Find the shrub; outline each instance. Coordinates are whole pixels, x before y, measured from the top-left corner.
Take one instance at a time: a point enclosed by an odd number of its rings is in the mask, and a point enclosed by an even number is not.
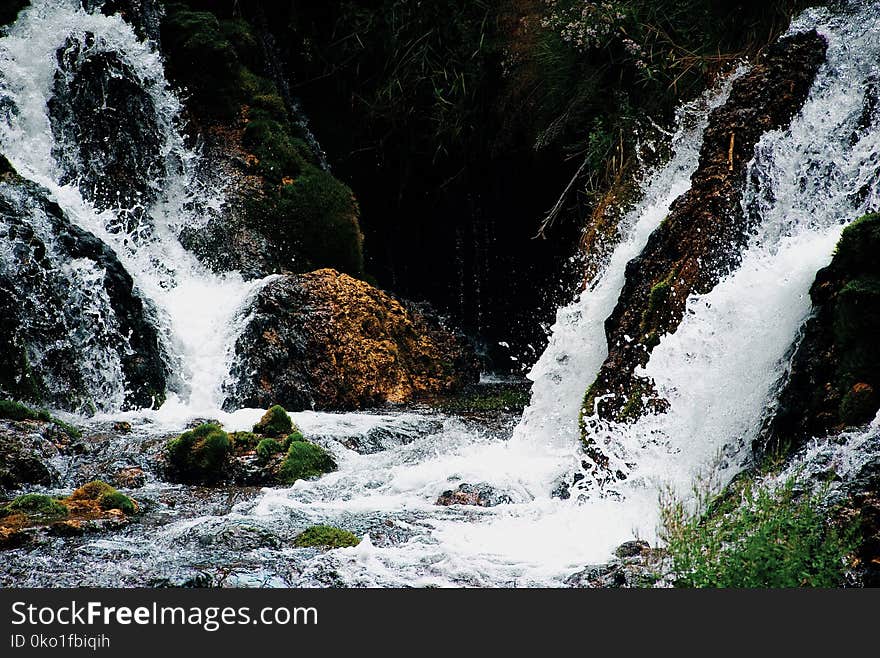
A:
[[[68,510],[61,502],[49,496],[41,494],[26,494],[16,498],[0,510],[0,517],[12,514],[23,514],[36,520],[49,521],[68,517]]]
[[[296,480],[317,477],[326,473],[336,470],[337,466],[332,456],[318,446],[304,441],[292,441],[279,471],[278,477],[281,484],[293,484]]]
[[[324,525],[316,525],[310,527],[296,537],[293,542],[295,546],[300,548],[311,547],[331,548],[331,549],[355,546],[360,543],[360,539],[352,533],[335,527]]]
[[[678,587],[736,587],[740,588],[835,587],[843,583],[847,557],[855,548],[856,527],[852,525],[841,529],[829,521],[823,502],[823,492],[796,497],[793,477],[777,488],[746,480],[737,485],[739,490],[727,491],[701,514],[690,514],[680,500],[666,500],[661,506],[661,532],[671,563],[671,578]]]
[[[169,467],[173,475],[185,481],[212,482],[222,479],[224,468],[231,453],[232,445],[227,434],[217,424],[205,423],[169,441],[166,448]]]

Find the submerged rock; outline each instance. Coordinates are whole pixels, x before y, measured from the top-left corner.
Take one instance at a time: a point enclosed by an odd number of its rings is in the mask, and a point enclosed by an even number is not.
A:
[[[487,507],[492,507],[504,504],[509,504],[514,501],[507,495],[499,492],[493,487],[485,482],[474,485],[463,483],[457,489],[444,491],[438,498],[435,504],[439,506],[464,505]]]
[[[386,293],[349,276],[327,269],[305,275],[288,275],[265,286],[255,302],[252,319],[236,344],[236,360],[232,372],[235,382],[228,392],[226,407],[265,407],[278,401],[289,410],[334,410],[359,409],[393,403],[405,403],[427,396],[450,393],[478,380],[479,374],[476,356],[463,337],[444,327],[440,322],[404,305]]]
[[[843,231],[831,264],[818,272],[810,293],[813,304],[813,315],[807,322],[791,364],[790,375],[778,399],[778,408],[754,446],[757,454],[775,454],[796,449],[809,439],[870,422],[880,408],[880,268],[880,215],[874,213],[855,221]]]

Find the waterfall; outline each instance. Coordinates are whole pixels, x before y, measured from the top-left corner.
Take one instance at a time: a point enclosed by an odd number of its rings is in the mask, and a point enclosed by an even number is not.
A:
[[[828,54],[803,109],[787,129],[766,134],[756,148],[749,168],[743,208],[758,224],[745,250],[741,265],[707,294],[689,298],[684,321],[675,333],[663,337],[640,374],[651,378],[671,405],[668,413],[644,417],[630,425],[591,420],[590,437],[609,457],[612,469],[623,472],[627,479],[603,487],[588,475],[576,484],[585,498],[608,496],[626,501],[671,485],[684,493],[695,477],[711,474],[722,484],[748,464],[751,446],[787,367],[787,358],[810,311],[809,288],[818,270],[829,263],[838,237],[847,223],[879,207],[880,139],[876,116],[866,115],[880,70],[880,2],[857,3],[836,13],[826,9],[810,9],[791,24],[790,33],[814,28],[829,40]],[[607,351],[603,324],[617,300],[627,262],[638,254],[650,231],[662,220],[670,202],[688,187],[687,177],[695,164],[697,143],[678,147],[675,158],[648,180],[643,203],[630,215],[630,226],[606,270],[573,304],[559,311],[549,346],[529,376],[535,381],[532,402],[515,434],[519,440],[573,447],[579,442],[578,415],[582,399]]]
[[[154,309],[169,372],[169,399],[161,409],[167,417],[214,412],[222,406],[222,388],[235,339],[246,321],[241,312],[264,281],[245,281],[239,274],[213,275],[177,241],[183,227],[202,226],[224,206],[223,190],[208,188],[196,175],[199,153],[185,144],[182,132],[180,103],[165,79],[162,58],[152,42],[140,39],[122,18],[84,10],[77,0],[34,0],[0,41],[0,94],[4,115],[0,123],[0,148],[21,175],[45,187],[71,221],[109,245],[134,281],[137,294]],[[120,368],[110,356],[89,349],[84,353],[85,367],[101,371],[90,391],[98,411],[120,411],[125,385]],[[69,277],[85,302],[95,307],[90,313],[110,325],[116,320],[94,295],[95,286],[76,286],[76,278],[101,277],[101,271],[71,272]]]

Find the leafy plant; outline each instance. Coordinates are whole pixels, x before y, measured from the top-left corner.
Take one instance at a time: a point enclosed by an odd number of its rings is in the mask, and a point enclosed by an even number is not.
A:
[[[797,496],[793,477],[776,487],[747,480],[734,485],[721,496],[707,503],[705,496],[697,496],[702,510],[694,515],[681,500],[668,496],[661,504],[661,537],[665,543],[670,565],[669,577],[679,587],[757,588],[838,587],[844,580],[847,558],[856,547],[856,525],[840,527],[832,522],[824,501],[824,491]]]

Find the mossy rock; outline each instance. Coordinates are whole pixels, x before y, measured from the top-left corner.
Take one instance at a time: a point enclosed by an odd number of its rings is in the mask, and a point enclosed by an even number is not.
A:
[[[232,449],[232,442],[219,425],[211,423],[205,423],[168,442],[166,452],[169,469],[176,479],[187,482],[211,483],[223,479]]]
[[[228,434],[232,443],[234,451],[237,453],[255,450],[261,438],[252,432],[236,432]]]
[[[103,510],[118,509],[128,515],[137,513],[137,505],[132,499],[121,493],[112,486],[100,480],[96,480],[83,485],[73,492],[68,499],[72,501],[93,501]]]
[[[840,271],[869,274],[880,274],[880,260],[877,256],[877,249],[880,244],[880,214],[868,214],[854,221],[843,230],[837,245],[833,263],[834,267]]]
[[[332,526],[322,525],[316,525],[310,527],[295,537],[293,542],[295,547],[302,548],[314,547],[319,548],[332,549],[356,546],[360,543],[360,539],[352,533]]]
[[[97,501],[100,508],[104,510],[118,509],[127,515],[134,515],[137,511],[137,507],[133,500],[127,496],[117,491],[102,494]]]
[[[337,469],[337,464],[330,454],[317,445],[304,441],[291,441],[287,454],[279,470],[278,477],[279,482],[283,484],[292,484],[301,479],[307,479],[317,477]]]
[[[0,418],[4,418],[17,421],[22,421],[27,420],[51,423],[73,438],[77,438],[81,436],[80,430],[73,426],[52,416],[47,410],[36,410],[12,400],[5,399],[0,401]]]
[[[253,425],[253,433],[273,438],[281,438],[291,433],[296,429],[290,417],[281,405],[275,405],[268,409],[257,424]]]
[[[100,480],[96,480],[87,483],[77,489],[71,494],[70,499],[78,501],[83,500],[92,501],[96,501],[105,494],[118,492],[114,487]]]
[[[44,494],[26,494],[18,497],[2,508],[0,508],[0,517],[16,514],[23,514],[32,519],[40,521],[51,521],[66,518],[69,513],[67,508],[58,500]]]
[[[264,438],[256,447],[256,452],[257,456],[261,461],[266,462],[276,455],[284,452],[285,448],[280,442],[273,438]]]

